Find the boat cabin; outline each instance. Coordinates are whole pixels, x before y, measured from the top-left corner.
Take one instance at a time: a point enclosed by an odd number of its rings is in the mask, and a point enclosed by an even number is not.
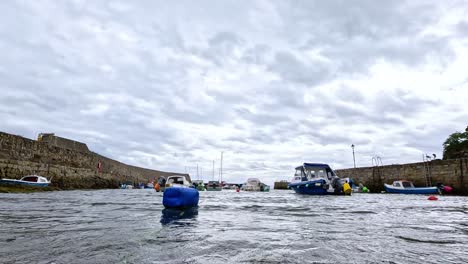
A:
[[[31,182],[44,183],[49,183],[49,182],[45,177],[34,175],[29,175],[31,176],[26,176],[20,179],[23,181]]]
[[[294,182],[309,181],[319,179],[326,179],[330,182],[333,178],[337,177],[334,171],[327,164],[315,163],[305,163],[301,166],[297,167],[292,182]]]
[[[208,186],[212,187],[210,186],[216,187],[221,185],[219,181],[210,181],[208,182]]]
[[[167,179],[166,183],[166,187],[170,187],[176,185],[190,186],[190,184],[187,180],[185,176],[177,175],[173,175],[175,176],[169,176]]]
[[[400,188],[415,188],[412,182],[408,181],[404,181],[404,180],[402,181],[394,181],[392,185],[393,187]]]

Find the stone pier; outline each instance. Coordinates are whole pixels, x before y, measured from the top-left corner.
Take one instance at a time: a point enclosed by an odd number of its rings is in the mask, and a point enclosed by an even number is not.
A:
[[[383,183],[391,184],[395,180],[405,179],[413,182],[417,186],[421,187],[426,186],[426,176],[428,176],[432,187],[439,183],[453,187],[455,194],[468,195],[468,159],[452,159],[450,160],[434,160],[427,162],[388,165],[384,166],[354,168],[335,170],[340,177],[348,177],[352,178],[356,184],[361,183],[368,187],[373,192],[379,192],[384,190]]]
[[[175,174],[184,175],[190,180],[190,176],[186,174],[167,172],[157,170],[142,168],[125,164],[90,151],[85,143],[75,141],[55,136],[54,134],[41,134],[37,140],[34,140],[11,134],[0,132],[0,178],[14,178],[18,179],[29,174],[38,174],[48,178],[52,177],[52,186],[67,189],[114,188],[118,187],[118,184],[124,182],[148,182],[160,176],[164,177]]]

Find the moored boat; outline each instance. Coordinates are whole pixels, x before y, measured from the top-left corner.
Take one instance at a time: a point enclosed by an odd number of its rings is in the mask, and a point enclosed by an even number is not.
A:
[[[318,163],[304,163],[303,165],[296,167],[296,171],[291,183],[287,186],[299,194],[318,195],[328,195],[332,194],[336,195],[351,194],[351,190],[347,179],[338,177],[328,164]]]
[[[411,181],[403,180],[397,180],[399,181],[394,181],[392,185],[386,184],[384,184],[385,191],[388,193],[413,194],[434,194],[441,193],[441,190],[437,187],[415,187],[413,183]]]
[[[166,184],[166,178],[162,176],[160,176],[157,180],[155,185],[154,183],[154,188],[156,191],[157,192],[161,191],[164,192]]]
[[[0,184],[5,185],[21,185],[28,186],[43,187],[47,187],[51,182],[51,180],[49,180],[45,177],[37,175],[30,175],[22,177],[20,180],[14,179],[2,179],[0,180]]]
[[[245,183],[242,185],[241,190],[246,191],[247,191],[268,192],[270,188],[269,186],[263,183],[257,178],[249,178],[246,183]]]
[[[221,191],[222,189],[222,187],[219,181],[209,181],[206,187],[206,190],[209,191]]]
[[[203,180],[194,180],[193,183],[197,190],[200,191],[204,191],[206,190],[205,187]]]

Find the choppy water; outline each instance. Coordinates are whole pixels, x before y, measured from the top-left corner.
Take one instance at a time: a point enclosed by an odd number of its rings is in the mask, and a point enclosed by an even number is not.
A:
[[[216,192],[201,192],[199,208],[183,212],[163,210],[161,193],[156,193],[152,190],[100,190],[96,191],[68,191],[27,194],[0,194],[0,263],[7,263],[468,263],[468,197],[456,197],[442,196],[439,201],[428,201],[426,196],[379,194],[356,194],[350,197],[332,196],[322,197],[296,195],[290,190],[253,193],[228,191]]]

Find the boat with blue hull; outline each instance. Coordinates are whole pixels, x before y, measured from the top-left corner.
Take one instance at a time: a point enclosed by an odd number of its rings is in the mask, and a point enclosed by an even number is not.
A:
[[[15,179],[1,179],[0,182],[1,185],[21,185],[25,186],[42,187],[47,187],[51,182],[51,180],[49,180],[45,177],[37,175],[30,175],[23,177],[19,180]]]
[[[296,167],[296,171],[291,183],[287,186],[299,194],[316,195],[336,195],[351,194],[351,189],[348,183],[348,178],[339,178],[336,174],[330,167],[328,164],[320,163],[304,163],[303,165]]]
[[[397,180],[399,181],[394,181],[392,185],[386,184],[384,184],[385,191],[388,193],[411,194],[438,194],[442,192],[442,190],[438,187],[415,187],[411,181],[401,180]]]

